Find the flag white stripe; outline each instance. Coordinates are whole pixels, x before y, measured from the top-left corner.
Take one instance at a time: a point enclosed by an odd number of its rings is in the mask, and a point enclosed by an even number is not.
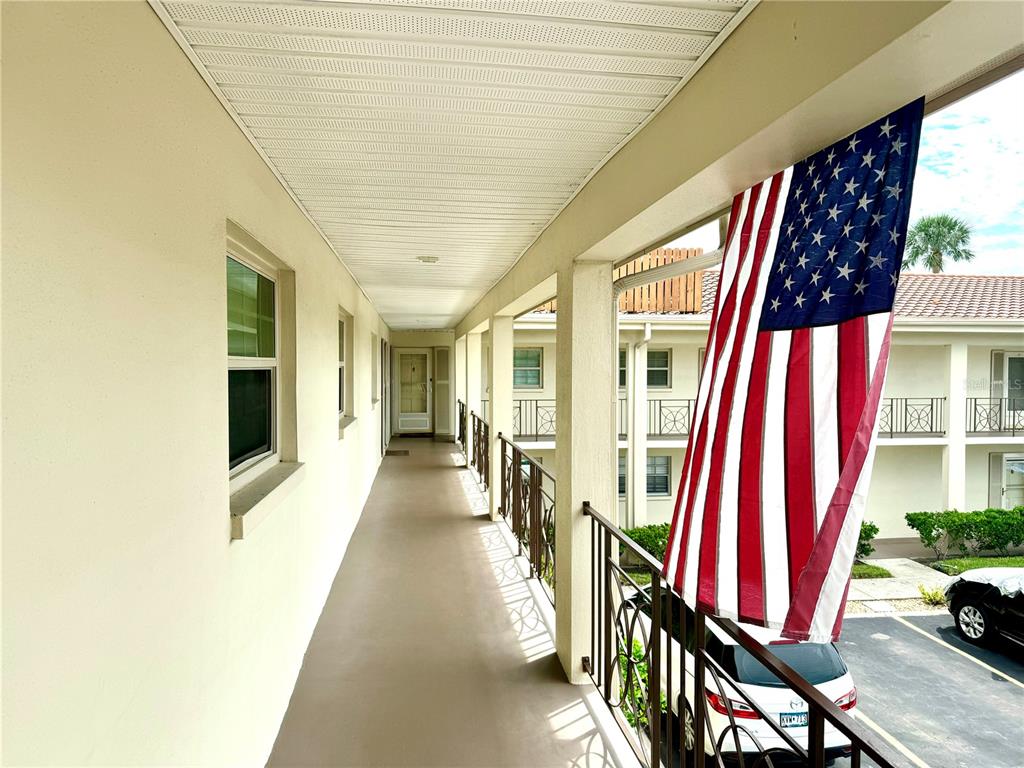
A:
[[[815,327],[812,331],[812,402],[814,425],[814,458],[815,508],[816,530],[820,528],[839,479],[838,380],[838,325]]]
[[[780,626],[788,611],[790,599],[789,592],[788,540],[786,522],[784,424],[788,363],[792,331],[777,331],[772,334],[772,340],[765,405],[762,488],[762,528],[765,581],[765,619],[770,626]]]

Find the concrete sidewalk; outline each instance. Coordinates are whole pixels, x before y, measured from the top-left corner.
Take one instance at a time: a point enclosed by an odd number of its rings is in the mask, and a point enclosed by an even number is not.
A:
[[[925,565],[906,558],[882,558],[869,560],[871,564],[885,568],[892,574],[892,578],[856,579],[851,581],[848,596],[848,600],[859,604],[871,612],[892,613],[909,607],[913,610],[931,610],[931,607],[912,606],[902,606],[892,601],[920,601],[921,597],[918,587],[922,585],[929,589],[942,589],[950,577]],[[933,610],[944,610],[942,607]]]

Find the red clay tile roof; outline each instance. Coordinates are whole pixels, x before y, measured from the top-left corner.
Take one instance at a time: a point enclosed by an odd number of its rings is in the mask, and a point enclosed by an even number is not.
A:
[[[1015,319],[1024,321],[1024,276],[980,276],[906,273],[902,276],[896,293],[895,310],[898,317],[966,319]],[[702,285],[702,313],[711,313],[718,281],[718,272],[706,271]]]

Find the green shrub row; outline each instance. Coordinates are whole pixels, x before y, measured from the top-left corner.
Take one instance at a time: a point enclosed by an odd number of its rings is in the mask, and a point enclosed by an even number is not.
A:
[[[937,559],[943,559],[952,551],[964,556],[976,555],[987,550],[1004,555],[1012,548],[1024,545],[1024,505],[1010,510],[993,508],[969,512],[962,512],[955,510],[907,513],[905,517],[908,526],[917,532],[922,543],[933,550]]]

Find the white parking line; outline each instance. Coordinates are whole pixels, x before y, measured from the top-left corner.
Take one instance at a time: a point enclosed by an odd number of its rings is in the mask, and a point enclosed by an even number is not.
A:
[[[863,723],[875,731],[915,765],[919,768],[931,768],[925,762],[893,736],[872,720],[864,713],[862,709],[858,708],[856,716],[857,720]]]
[[[978,659],[970,654],[952,645],[907,621],[899,616],[892,616],[892,618],[904,625],[935,642],[959,654],[992,673],[1023,689],[1024,689],[1024,683]]]

